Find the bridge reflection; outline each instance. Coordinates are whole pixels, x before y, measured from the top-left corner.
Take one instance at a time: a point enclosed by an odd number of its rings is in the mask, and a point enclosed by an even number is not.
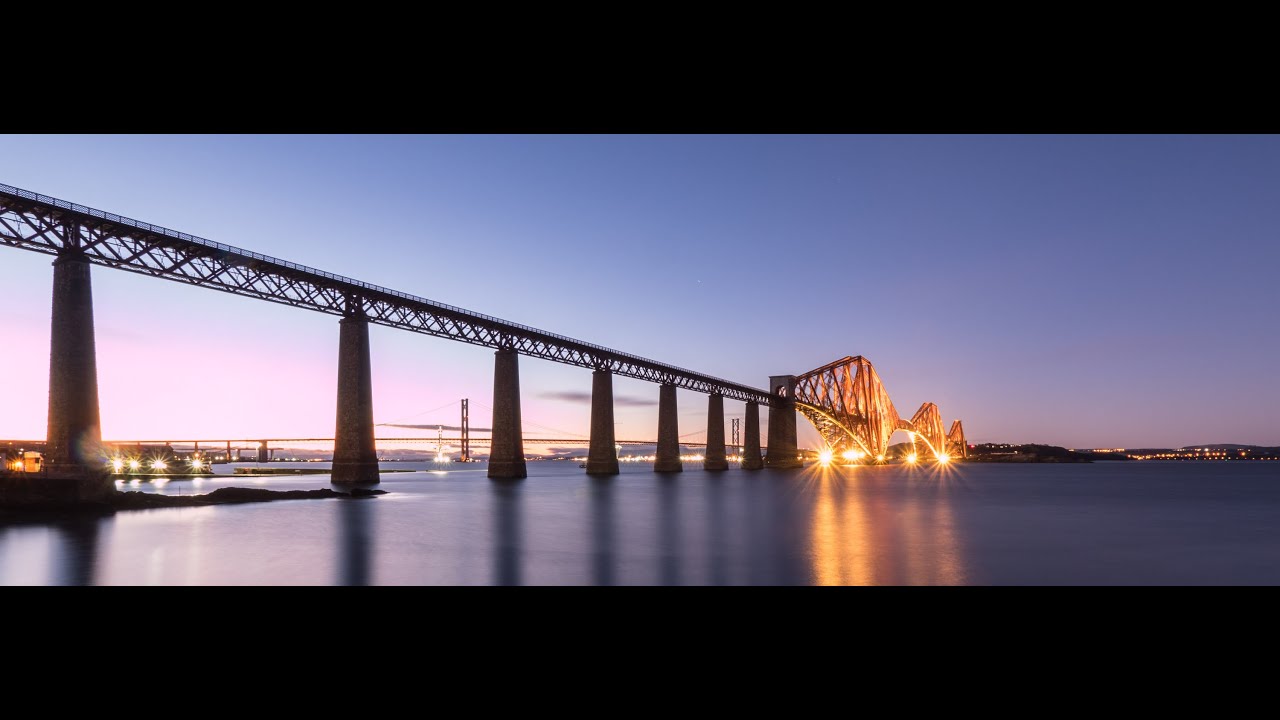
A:
[[[813,496],[808,553],[811,563],[811,583],[819,585],[957,585],[966,583],[966,560],[952,514],[951,495],[955,491],[945,469],[912,469],[905,481],[917,487],[904,494],[899,492],[904,479],[900,472],[885,467],[814,467],[807,471]]]
[[[336,584],[348,586],[366,586],[372,584],[374,520],[372,515],[376,510],[371,499],[356,499],[333,503],[338,528],[337,559],[336,563],[337,573]]]
[[[57,522],[53,526],[61,541],[53,556],[52,574],[57,580],[56,585],[91,586],[96,584],[99,537],[102,525],[111,521],[100,517],[90,516],[88,517],[72,517]]]
[[[106,515],[89,513],[75,516],[63,516],[39,514],[0,524],[0,585],[92,586],[99,581],[100,537],[105,527],[112,523],[112,518]]]
[[[610,477],[595,477],[590,479],[590,551],[592,566],[592,583],[598,586],[610,586],[616,584],[616,519],[614,478]]]
[[[656,478],[640,471],[607,478],[547,475],[541,484],[448,482],[435,475],[395,480],[392,493],[380,498],[135,511],[108,518],[86,517],[0,522],[0,585],[105,585],[278,584],[303,585],[954,585],[971,583],[975,573],[968,541],[975,529],[961,522],[966,515],[965,467],[897,466],[811,467],[800,473],[770,470]],[[465,469],[462,476],[484,477],[479,469]]]
[[[522,566],[523,542],[521,525],[522,505],[522,487],[518,484],[506,482],[498,482],[491,485],[493,531],[492,540],[494,553],[493,560],[493,577],[492,584],[506,586],[522,584],[523,570]]]
[[[707,576],[708,584],[716,586],[729,585],[731,576],[728,565],[729,543],[726,513],[725,477],[718,475],[708,477],[704,487],[706,515],[708,572]]]
[[[681,488],[677,480],[669,476],[658,476],[657,481],[657,530],[658,582],[663,585],[681,585],[681,568],[682,553],[680,504],[677,499]]]

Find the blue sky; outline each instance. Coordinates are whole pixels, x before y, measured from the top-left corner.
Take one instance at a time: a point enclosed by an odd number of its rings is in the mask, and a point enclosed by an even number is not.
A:
[[[909,417],[924,400],[938,403],[946,422],[962,417],[971,441],[1045,442],[1072,447],[1171,446],[1202,442],[1280,443],[1280,391],[1269,373],[1280,348],[1273,325],[1280,249],[1280,139],[1266,136],[0,136],[0,181],[761,388],[770,374],[800,373],[845,355],[866,355],[875,364],[901,414]],[[186,435],[331,435],[333,430],[337,318],[96,267],[94,273],[104,434],[113,439]],[[375,326],[372,331],[376,421],[455,422],[453,411],[419,415],[461,397],[472,397],[472,424],[484,426],[492,391],[492,351]],[[40,437],[46,418],[50,270],[48,257],[0,247],[0,334],[14,340],[6,354],[0,437]],[[521,358],[526,424],[586,436],[589,408],[563,395],[590,391],[590,371]],[[656,405],[619,406],[619,436],[654,437]],[[681,435],[705,426],[705,396],[680,392]],[[618,378],[617,395],[657,401],[657,386]],[[729,402],[726,417],[741,416],[742,405]],[[801,442],[817,437],[801,420]]]

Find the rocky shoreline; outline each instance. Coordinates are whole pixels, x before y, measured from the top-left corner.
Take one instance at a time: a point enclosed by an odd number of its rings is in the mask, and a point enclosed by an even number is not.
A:
[[[964,463],[1091,463],[1095,460],[1086,457],[1064,456],[1045,456],[1030,454],[1018,454],[1014,455],[988,456],[981,455],[964,458]]]
[[[172,507],[195,507],[285,500],[338,498],[343,499],[361,499],[386,494],[386,491],[356,487],[347,492],[326,488],[306,490],[272,490],[261,488],[227,487],[202,495],[169,495],[117,490],[109,476],[101,473],[15,476],[0,478],[0,517],[11,518],[31,512],[79,510],[110,513],[115,511]]]
[[[276,500],[337,498],[353,499],[366,498],[386,494],[386,491],[355,488],[349,493],[341,492],[328,488],[309,490],[298,490],[280,491],[257,488],[226,487],[201,495],[163,495],[132,491],[115,493],[106,503],[116,510],[145,509],[163,507],[187,507],[271,501]]]

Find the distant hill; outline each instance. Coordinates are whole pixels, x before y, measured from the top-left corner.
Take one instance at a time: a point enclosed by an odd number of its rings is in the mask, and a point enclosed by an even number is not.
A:
[[[1262,446],[1227,443],[1210,443],[1206,444],[1190,444],[1181,446],[1187,448],[1205,448],[1217,450],[1253,450],[1262,448]]]
[[[1038,463],[1086,463],[1102,460],[1127,461],[1131,458],[1119,453],[1104,453],[1072,451],[1062,447],[1039,444],[1021,444],[1017,445],[985,443],[970,447],[967,462]]]

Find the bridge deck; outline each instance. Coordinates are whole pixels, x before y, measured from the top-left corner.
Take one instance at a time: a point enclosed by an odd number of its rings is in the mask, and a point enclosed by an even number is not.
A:
[[[336,315],[363,314],[372,323],[497,349],[512,348],[524,355],[587,368],[611,370],[614,374],[770,405],[774,396],[764,391],[549,332],[223,244],[0,183],[0,244],[53,255],[76,251],[95,264]]]

